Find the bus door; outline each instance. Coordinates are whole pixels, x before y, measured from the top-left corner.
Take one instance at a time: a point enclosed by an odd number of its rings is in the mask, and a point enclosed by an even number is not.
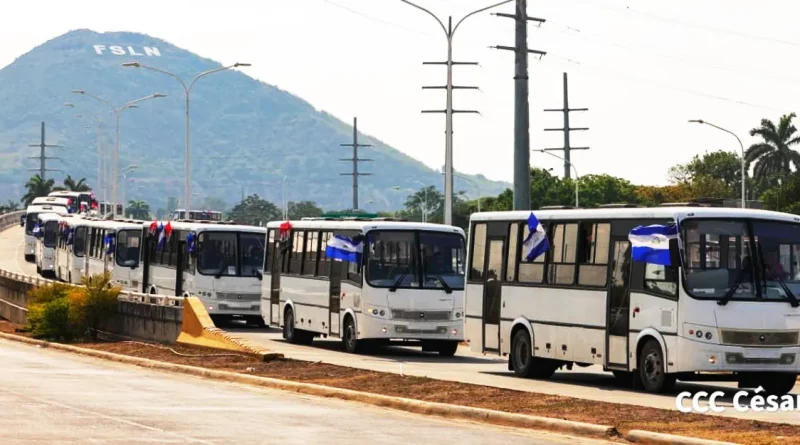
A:
[[[504,236],[493,236],[490,226],[490,232],[487,237],[486,244],[483,277],[484,281],[483,292],[483,351],[500,353],[500,330],[502,283],[503,270],[502,270],[506,240]]]
[[[329,299],[329,320],[328,324],[330,328],[329,331],[330,335],[336,337],[340,336],[340,323],[341,297],[342,291],[341,282],[343,277],[346,272],[346,262],[335,260],[330,262]]]
[[[280,326],[280,284],[281,270],[284,258],[284,254],[281,243],[274,239],[271,241],[272,247],[270,262],[271,260],[270,275],[270,324],[274,326]],[[274,238],[274,229],[269,236]]]
[[[607,302],[607,312],[606,367],[613,369],[628,370],[629,344],[628,338],[629,332],[630,302],[631,246],[627,237],[614,234],[611,238],[611,266],[609,272],[609,284]]]

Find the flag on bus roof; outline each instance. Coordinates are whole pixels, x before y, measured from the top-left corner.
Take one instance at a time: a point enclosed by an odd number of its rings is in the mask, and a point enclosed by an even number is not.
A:
[[[652,225],[635,227],[629,234],[629,238],[632,248],[632,260],[635,261],[661,265],[670,266],[671,262],[669,250],[669,241],[674,238],[677,238],[677,226],[673,223],[665,225]]]
[[[531,262],[549,250],[549,243],[546,232],[539,221],[531,211],[528,221],[529,234],[523,242],[523,261],[527,262]]]
[[[355,262],[359,262],[359,257],[363,251],[363,239],[356,240],[340,235],[335,235],[327,241],[326,252],[326,257],[333,259],[338,259],[344,261]]]

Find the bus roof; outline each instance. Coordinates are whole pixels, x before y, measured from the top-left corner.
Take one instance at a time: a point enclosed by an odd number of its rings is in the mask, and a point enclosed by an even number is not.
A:
[[[572,209],[508,211],[500,212],[487,212],[475,213],[471,215],[471,221],[513,221],[526,220],[532,211],[538,220],[572,220],[601,219],[671,219],[678,215],[693,216],[707,218],[736,218],[765,219],[790,222],[800,222],[800,216],[786,213],[765,210],[717,207],[677,207],[617,208]]]
[[[33,200],[31,204],[34,205],[46,204],[57,205],[61,205],[65,206],[68,205],[68,198],[63,196],[59,197],[53,196],[46,197],[38,197]]]
[[[209,221],[207,222],[170,221],[171,227],[175,230],[186,230],[198,232],[231,232],[229,231],[244,232],[266,234],[266,228],[257,226],[242,225],[219,223]],[[150,222],[144,223],[149,226]]]
[[[80,192],[76,191],[58,190],[60,191],[53,191],[48,194],[49,197],[57,197],[62,196],[77,197],[85,195],[91,195],[92,191],[84,191]]]
[[[35,213],[42,213],[46,212],[51,213],[66,214],[68,210],[64,207],[56,205],[29,205],[26,209],[26,214]]]
[[[464,231],[458,227],[439,224],[398,221],[381,221],[359,220],[352,221],[340,220],[302,220],[300,221],[289,221],[292,227],[298,229],[323,229],[346,230],[366,232],[373,230],[419,230],[458,233],[464,236]],[[279,227],[285,221],[272,221],[267,224],[267,228],[273,229]]]
[[[45,212],[43,213],[39,213],[37,216],[40,221],[44,222],[53,221],[57,221],[59,220],[61,215],[60,215],[56,213]]]

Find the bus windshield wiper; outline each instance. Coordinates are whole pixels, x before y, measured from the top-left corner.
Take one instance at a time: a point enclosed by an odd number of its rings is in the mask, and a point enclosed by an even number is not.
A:
[[[744,276],[743,270],[739,268],[739,273],[737,279],[735,283],[717,303],[717,304],[721,306],[725,306],[730,300],[741,283]]]
[[[452,293],[452,289],[447,283],[445,279],[440,275],[437,274],[433,276],[438,279],[447,294],[451,294]]]
[[[775,273],[771,270],[765,267],[765,270],[770,277],[775,281],[777,281],[785,293],[792,307],[796,307],[800,306],[800,304],[785,281],[781,278]],[[766,285],[765,287],[765,294],[766,292]]]
[[[400,276],[395,282],[389,289],[390,292],[395,292],[399,287],[402,282],[405,278],[409,271],[411,267],[411,263],[409,263],[405,268],[403,272]]]

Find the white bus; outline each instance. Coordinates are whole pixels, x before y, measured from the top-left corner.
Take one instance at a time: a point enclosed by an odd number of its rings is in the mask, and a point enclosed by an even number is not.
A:
[[[466,335],[473,351],[509,356],[509,369],[521,376],[548,378],[560,367],[599,365],[648,392],[664,391],[677,380],[734,379],[744,388],[764,387],[769,393],[782,394],[792,390],[800,367],[800,310],[797,303],[800,292],[800,216],[750,209],[675,207],[556,210],[533,211],[546,232],[550,246],[546,253],[530,262],[521,260],[530,211],[478,213],[471,216],[469,265],[466,294]],[[677,220],[682,251],[677,241],[669,241],[670,266],[632,261],[630,233],[636,226],[665,225]]]
[[[36,253],[35,248],[35,243],[34,230],[40,230],[38,223],[38,215],[41,213],[48,213],[67,214],[67,210],[63,207],[47,205],[29,205],[26,210],[25,216],[21,223],[24,228],[24,256],[26,261],[30,262],[34,262]]]
[[[260,316],[261,282],[266,233],[265,228],[204,222],[195,223],[170,221],[171,234],[166,237],[167,223],[156,223],[164,228],[151,233],[152,222],[139,223],[137,228],[130,227],[122,229],[117,233],[115,279],[126,288],[140,292],[154,294],[199,297],[215,322],[243,319],[249,323],[261,326],[263,322]],[[162,231],[165,235],[163,246],[159,247]]]
[[[76,284],[80,283],[80,278],[84,274],[86,237],[87,231],[86,220],[82,218],[69,215],[63,215],[59,218],[58,229],[58,235],[55,252],[55,275],[58,279],[69,283]]]
[[[67,209],[68,213],[71,213],[71,208],[72,202],[68,198],[64,197],[55,197],[50,196],[46,197],[40,197],[34,198],[30,205],[47,205],[63,207]]]
[[[222,212],[206,210],[189,210],[188,212],[184,209],[175,209],[172,213],[171,219],[174,221],[186,220],[199,221],[209,221],[222,222]]]
[[[330,220],[312,218],[299,221],[269,223],[261,308],[263,319],[273,326],[282,327],[284,338],[293,343],[310,344],[315,336],[328,336],[342,339],[346,351],[353,353],[361,351],[364,346],[387,344],[394,340],[400,340],[409,345],[420,343],[424,351],[435,351],[444,356],[452,356],[463,339],[463,300],[465,245],[464,232],[457,227],[433,224],[370,220]],[[347,237],[360,247],[362,253],[347,260],[329,258],[326,248],[335,236]]]
[[[37,271],[41,276],[50,278],[55,276],[55,252],[59,231],[59,221],[60,215],[53,213],[39,213],[37,217],[37,223],[40,230],[36,232],[35,241],[35,262],[37,267]]]
[[[70,213],[77,214],[91,211],[96,206],[97,202],[94,198],[93,192],[89,191],[81,192],[61,190],[51,192],[47,197],[58,197],[67,199],[70,206]]]

